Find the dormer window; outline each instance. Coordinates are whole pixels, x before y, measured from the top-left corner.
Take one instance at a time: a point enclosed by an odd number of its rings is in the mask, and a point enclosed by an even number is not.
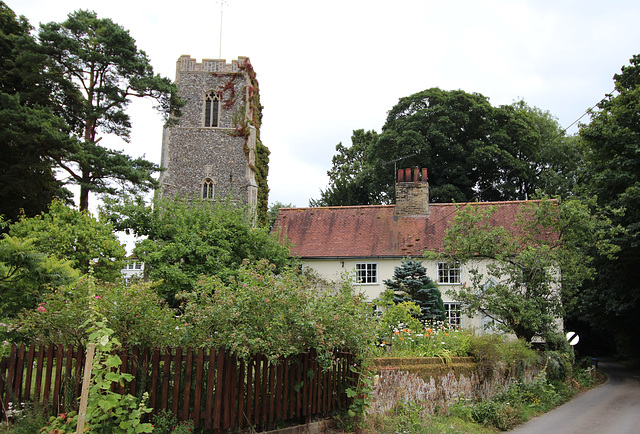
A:
[[[214,195],[214,185],[213,181],[209,178],[208,178],[203,182],[202,193],[202,198],[205,199],[213,199]]]
[[[220,98],[217,92],[212,91],[207,94],[205,98],[204,117],[204,127],[219,127]]]

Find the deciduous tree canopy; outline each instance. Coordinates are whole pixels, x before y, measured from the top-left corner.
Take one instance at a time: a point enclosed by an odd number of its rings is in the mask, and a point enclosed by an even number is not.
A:
[[[640,253],[638,238],[640,231],[640,55],[634,55],[627,66],[623,67],[621,73],[614,75],[615,91],[600,102],[589,124],[581,127],[580,136],[587,148],[587,163],[583,176],[585,193],[597,195],[597,212],[609,215],[613,223],[623,229],[611,240],[621,249],[616,257],[600,255],[597,260],[597,279],[584,290],[584,303],[577,315],[589,319],[593,326],[607,329],[613,332],[625,349],[637,352],[640,347],[635,316],[640,306],[640,284],[637,277],[637,266]]]
[[[236,274],[244,260],[254,262],[264,258],[274,265],[277,271],[294,262],[289,257],[289,250],[265,227],[255,227],[247,210],[236,206],[230,202],[215,203],[210,201],[189,201],[182,199],[158,199],[152,208],[139,199],[108,204],[103,211],[118,230],[132,230],[136,235],[148,237],[137,244],[133,252],[136,257],[145,263],[145,269],[150,279],[158,282],[157,290],[165,297],[171,306],[177,306],[175,295],[181,291],[193,291],[200,275],[216,275],[225,281]]]
[[[340,144],[335,149],[339,152],[333,159],[333,168],[329,171],[330,185],[312,205],[347,205],[392,203],[395,195],[394,184],[396,168],[419,166],[429,168],[430,200],[434,202],[511,200],[531,198],[538,189],[550,195],[571,193],[576,177],[575,171],[582,160],[575,140],[565,137],[555,118],[548,113],[529,106],[523,101],[495,108],[484,95],[459,90],[447,91],[437,88],[432,88],[401,99],[390,111],[379,136],[374,132],[354,131],[351,148],[347,148]]]
[[[497,326],[528,341],[537,336],[546,337],[557,331],[556,321],[561,318],[564,312],[563,300],[566,305],[574,305],[577,290],[583,281],[593,277],[594,271],[587,248],[602,241],[602,233],[600,222],[591,216],[587,206],[575,200],[569,200],[559,204],[555,201],[544,200],[539,202],[529,202],[523,206],[516,229],[489,224],[489,217],[496,210],[492,208],[485,212],[471,204],[459,208],[454,220],[445,236],[445,257],[449,260],[461,261],[470,275],[469,284],[458,291],[451,291],[449,295],[461,302],[466,312],[473,315],[481,314],[494,320]]]
[[[70,261],[56,258],[55,256],[44,253],[35,246],[35,240],[28,238],[13,237],[2,233],[0,240],[0,318],[15,316],[22,308],[34,308],[45,292],[58,285],[62,285],[72,281],[79,275],[71,266]]]
[[[33,240],[34,246],[41,251],[62,259],[69,260],[73,267],[83,273],[88,273],[90,268],[94,268],[94,275],[99,279],[112,282],[119,278],[124,264],[125,251],[115,233],[112,226],[108,222],[97,220],[87,211],[80,211],[69,207],[58,201],[54,201],[47,212],[31,218],[21,218],[9,228],[9,234],[15,237]]]

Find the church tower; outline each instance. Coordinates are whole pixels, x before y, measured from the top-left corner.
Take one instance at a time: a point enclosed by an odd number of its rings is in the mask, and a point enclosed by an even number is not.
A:
[[[256,210],[259,222],[266,218],[268,195],[267,179],[269,150],[260,142],[261,105],[259,100],[258,83],[248,57],[240,57],[229,64],[224,60],[203,59],[201,63],[184,54],[177,60],[176,79],[180,98],[185,101],[181,117],[165,128],[163,136],[161,166],[166,169],[161,174],[159,180],[163,195],[197,198],[214,201],[228,198],[242,205],[248,205]]]

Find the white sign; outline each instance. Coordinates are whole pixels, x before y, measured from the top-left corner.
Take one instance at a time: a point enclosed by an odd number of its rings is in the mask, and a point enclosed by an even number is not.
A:
[[[579,336],[575,332],[569,331],[571,332],[567,332],[566,336],[567,342],[568,340],[569,345],[574,346],[579,342]]]

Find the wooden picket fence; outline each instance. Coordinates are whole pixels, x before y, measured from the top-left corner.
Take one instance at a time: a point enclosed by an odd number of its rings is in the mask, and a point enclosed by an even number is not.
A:
[[[246,361],[238,359],[225,350],[206,348],[193,349],[185,348],[135,348],[119,353],[122,360],[121,372],[135,375],[132,382],[113,390],[140,397],[147,391],[149,398],[147,404],[156,413],[165,410],[172,412],[180,420],[192,420],[195,425],[215,432],[252,426],[261,429],[270,429],[279,421],[309,422],[312,417],[323,416],[351,404],[345,390],[356,383],[356,374],[351,370],[355,363],[352,353],[336,351],[334,368],[325,372],[321,369],[314,352],[281,359],[271,364],[266,357],[258,355]],[[18,408],[22,403],[37,402],[50,406],[53,415],[76,408],[82,385],[85,352],[83,348],[56,346],[12,346],[9,357],[3,357],[0,363],[0,418],[4,418],[10,408]]]

